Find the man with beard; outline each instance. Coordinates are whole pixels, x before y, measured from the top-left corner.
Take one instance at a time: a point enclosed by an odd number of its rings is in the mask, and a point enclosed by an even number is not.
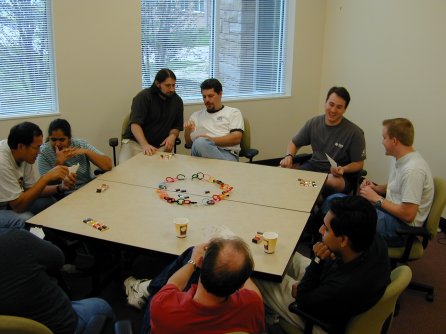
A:
[[[188,121],[184,125],[186,145],[191,146],[193,156],[233,161],[238,161],[238,156],[240,149],[240,144],[244,130],[244,122],[243,117],[239,109],[234,108],[222,105],[222,84],[216,79],[212,78],[204,81],[201,85],[201,91],[204,103],[206,108],[193,113]]]
[[[132,103],[131,112],[128,126],[123,136],[119,158],[119,162],[122,163],[138,153],[142,152],[147,155],[151,155],[155,153],[159,147],[164,147],[164,152],[171,152],[174,147],[176,138],[183,129],[183,101],[175,92],[176,76],[170,69],[164,68],[157,73],[151,87],[144,89],[135,96]]]

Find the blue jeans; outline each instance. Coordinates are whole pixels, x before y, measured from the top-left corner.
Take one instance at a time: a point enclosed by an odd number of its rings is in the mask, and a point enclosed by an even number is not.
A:
[[[3,228],[15,228],[19,229],[24,228],[26,220],[32,217],[33,215],[29,212],[20,213],[20,214],[12,210],[8,210],[4,209],[0,211],[0,227]]]
[[[82,333],[85,329],[90,320],[92,320],[95,316],[100,315],[105,315],[109,319],[113,319],[114,317],[113,311],[110,305],[104,300],[100,298],[89,298],[76,301],[72,301],[72,307],[78,316],[78,322],[77,326],[76,333]]]
[[[36,214],[42,211],[56,202],[56,200],[52,197],[42,197],[36,199],[30,206],[26,212],[18,213],[12,210],[8,209],[4,209],[0,210],[0,227],[7,228],[24,228],[26,221]]]
[[[229,151],[219,147],[213,142],[207,138],[202,137],[198,137],[193,141],[192,148],[192,153],[191,151],[192,156],[202,157],[216,159],[232,161],[239,161],[238,156],[234,155]]]
[[[156,293],[164,286],[172,275],[178,270],[185,265],[192,255],[193,247],[191,247],[186,250],[174,261],[163,270],[159,275],[152,279],[148,287],[149,293],[145,312],[141,329],[141,334],[150,334],[151,330],[150,318],[150,308],[151,300]],[[189,280],[184,290],[185,292],[189,289],[191,285],[197,283],[200,275],[200,270],[201,269],[197,268]]]

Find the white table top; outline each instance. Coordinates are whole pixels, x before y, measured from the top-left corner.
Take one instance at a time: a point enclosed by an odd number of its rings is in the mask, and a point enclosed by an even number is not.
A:
[[[228,200],[306,212],[310,212],[328,174],[244,163],[201,158],[184,155],[176,154],[170,159],[160,159],[161,152],[152,156],[138,155],[118,166],[111,171],[97,177],[105,182],[112,181],[155,188],[167,177],[175,177],[179,174],[183,174],[189,179],[198,172],[205,173],[235,188]],[[181,188],[181,182],[174,182],[168,189]],[[309,186],[302,186],[300,179],[312,184]],[[186,182],[188,185],[187,189],[189,193],[193,193],[190,183]],[[210,190],[218,188],[211,185]],[[204,195],[201,191],[195,194]]]
[[[37,215],[30,219],[30,223],[86,236],[172,254],[181,254],[187,247],[207,241],[211,230],[222,225],[245,240],[250,246],[255,262],[255,272],[270,275],[274,279],[280,279],[297,243],[299,237],[309,217],[309,213],[280,209],[225,200],[212,206],[182,206],[165,202],[158,197],[155,190],[151,188],[112,182],[108,182],[109,189],[102,193],[97,193],[96,189],[102,184],[103,180],[94,180],[88,184]],[[264,253],[262,244],[255,244],[251,242],[257,231],[276,231],[279,236],[275,254]],[[187,238],[176,238],[173,221],[177,217],[186,217],[190,220]],[[109,230],[101,232],[84,223],[84,218],[90,218],[108,226]]]
[[[326,174],[250,164],[200,158],[177,154],[169,159],[161,158],[161,152],[152,156],[138,155],[99,177],[29,220],[30,223],[86,236],[171,254],[181,254],[187,247],[208,241],[210,235],[210,231],[224,227],[243,239],[250,245],[255,263],[255,272],[275,280],[281,280],[318,195],[327,176]],[[184,189],[191,200],[198,201],[196,205],[185,205],[171,204],[160,198],[157,192],[158,186],[167,176],[175,177],[179,174],[184,174],[188,180],[169,183],[169,196],[177,198],[176,188]],[[211,195],[220,191],[216,184],[191,179],[191,175],[200,172],[205,173],[234,187],[229,198],[210,206],[201,205],[202,200],[209,196],[204,191],[209,190]],[[259,232],[273,231],[280,234],[275,254],[264,253],[262,244],[255,244],[250,240]],[[176,237],[173,221],[177,217],[187,217],[190,221],[187,237],[182,239]],[[86,218],[90,218],[108,226],[109,230],[101,232],[82,222]],[[110,187],[104,193],[95,192],[104,182]],[[316,184],[304,186],[299,179]]]

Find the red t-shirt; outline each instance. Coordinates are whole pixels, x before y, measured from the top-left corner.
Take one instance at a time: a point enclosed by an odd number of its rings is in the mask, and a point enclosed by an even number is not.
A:
[[[181,292],[174,284],[167,284],[154,296],[151,302],[151,334],[176,334],[180,333],[209,334],[218,334],[236,331],[243,331],[256,334],[264,332],[264,309],[262,300],[254,291],[243,289],[237,291],[230,296],[228,300],[220,305],[210,307],[201,305],[193,300],[198,285],[194,285],[186,292]]]

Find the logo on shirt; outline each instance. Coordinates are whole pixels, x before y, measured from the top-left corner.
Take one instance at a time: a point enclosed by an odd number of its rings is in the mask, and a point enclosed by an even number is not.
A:
[[[224,117],[223,119],[223,116],[219,116],[215,119],[218,121],[223,121]]]
[[[334,145],[337,147],[342,148],[344,147],[344,145],[340,143],[336,142]]]
[[[25,178],[21,177],[17,180],[20,187],[23,192],[24,190],[24,179]]]

